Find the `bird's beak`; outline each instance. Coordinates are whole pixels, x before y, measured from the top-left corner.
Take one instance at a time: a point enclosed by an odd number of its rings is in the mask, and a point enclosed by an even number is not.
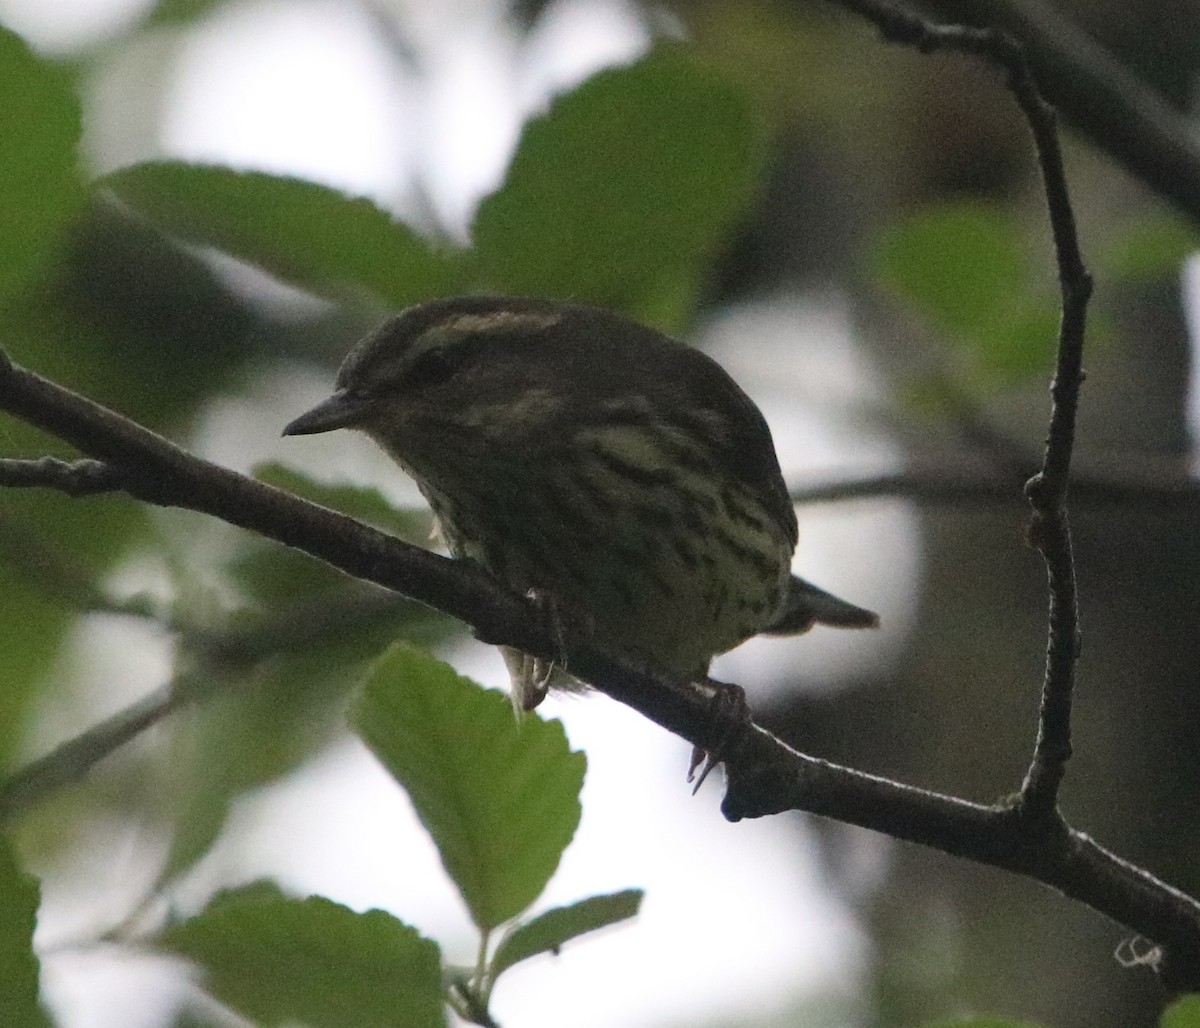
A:
[[[338,429],[360,425],[366,417],[371,407],[370,401],[353,397],[342,391],[338,391],[315,407],[290,422],[283,430],[283,436],[290,436],[321,433]]]

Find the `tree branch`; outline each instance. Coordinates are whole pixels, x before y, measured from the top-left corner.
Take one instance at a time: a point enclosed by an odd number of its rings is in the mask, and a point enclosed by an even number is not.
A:
[[[0,486],[19,487],[52,487],[73,496],[93,495],[120,489],[120,485],[111,469],[103,461],[85,460],[67,462],[47,456],[33,460],[0,458]]]
[[[1097,910],[1158,944],[1145,961],[1158,969],[1169,989],[1195,992],[1200,984],[1200,903],[1108,850],[1058,817],[1030,819],[1019,806],[1007,803],[985,806],[896,783],[798,753],[755,724],[741,740],[743,748],[727,765],[727,793],[721,809],[732,820],[794,809],[824,815],[1033,879]]]
[[[680,681],[615,659],[568,638],[567,651],[572,672],[676,734],[708,750],[721,744],[729,773],[723,812],[732,820],[793,809],[806,810],[1035,878],[1089,905],[1105,915],[1169,949],[1179,981],[1200,987],[1200,904],[1097,846],[1086,836],[1056,821],[1035,826],[1006,805],[987,807],[908,786],[800,754],[752,722],[730,740],[728,724],[713,722],[711,687]],[[148,430],[9,361],[0,350],[0,407],[70,442],[104,464],[127,492],[151,503],[200,511],[302,550],[350,574],[380,584],[469,623],[481,638],[547,657],[557,657],[560,645],[533,604],[509,592],[470,562],[452,561],[378,532],[354,520],[197,458]],[[66,487],[52,474],[45,484]],[[165,696],[155,696],[147,704],[165,703]]]
[[[987,30],[933,25],[877,0],[837,0],[880,27],[887,38],[928,50],[952,49],[989,59],[1007,69],[1011,89],[1031,126],[1044,179],[1062,286],[1063,312],[1049,436],[1042,468],[1026,488],[1034,510],[1029,534],[1046,559],[1051,595],[1048,652],[1036,751],[1018,801],[985,806],[922,790],[800,754],[749,720],[731,739],[728,724],[713,722],[711,686],[679,681],[612,658],[577,639],[566,639],[571,672],[704,749],[720,746],[729,774],[722,810],[732,820],[796,809],[820,814],[1033,878],[1075,898],[1158,943],[1159,968],[1172,988],[1200,988],[1200,903],[1103,848],[1065,822],[1057,810],[1057,791],[1070,750],[1071,689],[1078,646],[1074,572],[1065,504],[1079,390],[1084,322],[1091,283],[1080,259],[1052,113],[1037,94],[1022,51],[1008,36]],[[561,644],[531,603],[508,592],[472,564],[445,559],[387,536],[350,519],[206,462],[128,420],[13,364],[0,351],[0,407],[68,441],[102,464],[10,466],[5,474],[78,494],[89,481],[120,488],[149,503],[199,510],[304,551],[350,574],[388,587],[470,623],[481,638],[545,657],[558,657]]]
[[[999,30],[933,24],[880,0],[833,0],[875,24],[886,38],[928,52],[944,48],[979,56],[1006,69],[1009,86],[1032,131],[1042,177],[1059,273],[1062,309],[1049,430],[1041,471],[1028,480],[1025,491],[1033,509],[1029,533],[1031,543],[1042,553],[1049,578],[1050,603],[1047,657],[1034,755],[1020,793],[1013,803],[988,809],[954,809],[935,804],[925,825],[936,824],[940,815],[967,831],[938,833],[958,855],[969,856],[982,844],[1001,866],[1034,877],[1098,909],[1122,911],[1118,919],[1130,926],[1152,905],[1171,928],[1172,941],[1154,950],[1148,961],[1158,967],[1169,988],[1196,989],[1200,984],[1200,938],[1193,924],[1197,902],[1114,855],[1068,825],[1057,808],[1058,792],[1071,751],[1070,713],[1079,643],[1077,596],[1066,501],[1079,392],[1083,380],[1082,359],[1086,311],[1093,284],[1081,257],[1053,111],[1041,98],[1021,44]],[[898,813],[888,831],[898,837],[922,841]],[[859,799],[874,795],[874,787],[858,790]],[[739,795],[731,783],[727,806]],[[808,782],[798,781],[796,791],[802,795]],[[1162,944],[1167,936],[1147,933]]]

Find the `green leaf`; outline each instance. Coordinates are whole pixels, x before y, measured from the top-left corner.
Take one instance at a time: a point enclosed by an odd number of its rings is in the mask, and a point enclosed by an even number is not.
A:
[[[143,22],[143,28],[166,26],[177,28],[188,26],[202,20],[224,4],[225,0],[158,0]]]
[[[262,882],[220,895],[200,915],[167,929],[157,941],[162,949],[185,956],[204,968],[206,990],[219,1000],[265,1026],[300,1023],[313,1028],[437,1028],[445,1025],[438,946],[384,911],[357,913],[320,896],[297,900],[287,898],[274,885]]]
[[[98,183],[167,232],[191,243],[211,246],[258,267],[281,280],[320,295],[338,299],[365,289],[389,305],[404,306],[421,299],[454,291],[460,280],[460,263],[455,254],[439,251],[367,199],[353,198],[328,187],[294,178],[177,162],[153,162],[130,167],[103,178]]]
[[[346,606],[347,575],[297,550],[283,550],[277,545],[243,539],[229,567],[249,600],[266,610],[274,611],[304,603],[320,603],[332,596],[334,607]],[[256,466],[253,474],[262,481],[321,505],[341,511],[380,530],[418,545],[427,545],[432,534],[433,518],[427,510],[397,508],[380,490],[348,484],[326,484],[274,461]],[[398,607],[392,618],[392,631],[369,655],[374,658],[382,646],[402,633],[409,639],[412,617],[403,616]],[[439,621],[445,629],[453,623],[414,602],[409,604],[413,613],[420,611],[424,629]],[[382,603],[361,604],[373,617]],[[362,626],[347,625],[352,634]],[[380,589],[371,585],[364,589]]]
[[[72,610],[28,581],[31,567],[18,568],[10,564],[7,554],[0,552],[0,624],[4,625],[4,659],[0,664],[0,766],[7,766],[27,734],[26,718],[35,710],[39,690],[45,687],[44,676],[53,663],[63,637],[75,618]],[[17,522],[4,516],[0,521],[0,531]],[[30,531],[25,537],[37,537]]]
[[[1164,215],[1141,220],[1110,241],[1096,263],[1105,282],[1127,282],[1176,278],[1185,259],[1200,250],[1200,237],[1195,228],[1183,219]]]
[[[676,301],[690,296],[701,273],[748,202],[756,177],[763,136],[746,97],[736,87],[673,47],[662,46],[634,65],[605,70],[555,101],[547,114],[527,124],[502,187],[482,202],[472,230],[481,266],[493,285],[507,291],[584,299],[641,313],[660,311],[664,294]]]
[[[981,371],[1005,385],[1046,370],[1055,343],[1059,318],[1058,298],[1041,295],[1031,284],[1021,232],[1014,218],[997,209],[977,204],[947,203],[924,211],[893,227],[878,241],[875,257],[876,269],[881,284],[912,304],[954,343],[965,346]]]
[[[579,822],[579,796],[585,769],[585,756],[570,751],[562,725],[530,715],[515,719],[508,697],[498,691],[484,690],[435,659],[406,645],[394,646],[373,668],[351,718],[357,732],[410,796],[418,815],[437,843],[444,866],[462,894],[477,926],[486,931],[517,915],[536,899],[553,873]]]
[[[256,358],[270,330],[255,307],[231,293],[227,282],[191,249],[170,238],[109,195],[93,195],[70,227],[61,259],[30,289],[32,302],[0,308],[0,333],[15,360],[169,436],[186,426],[214,392],[229,390],[243,366]]]
[[[1012,1020],[1003,1018],[981,1017],[974,1018],[938,1020],[939,1021],[927,1023],[923,1028],[1040,1028],[1040,1026],[1032,1022]]]
[[[1160,1028],[1200,1028],[1200,995],[1193,994],[1181,997],[1169,1006],[1164,1012],[1160,1021]]]
[[[1009,310],[1025,290],[1025,260],[1020,236],[1013,221],[998,210],[977,204],[949,203],[923,211],[889,229],[877,243],[876,264],[881,283],[912,303],[947,332],[970,333]]]
[[[84,194],[78,179],[76,149],[80,133],[79,104],[67,84],[66,76],[52,65],[36,57],[20,37],[0,27],[0,183],[0,237],[3,241],[3,256],[0,260],[0,295],[10,295],[42,273],[49,259],[55,256],[64,231],[82,203]]]
[[[104,568],[137,531],[148,523],[147,513],[128,497],[99,497],[85,504],[64,503],[62,495],[46,490],[7,490],[0,505],[0,622],[3,628],[3,658],[0,662],[0,765],[9,762],[11,751],[28,731],[27,719],[36,708],[38,693],[49,686],[46,674],[53,666],[67,631],[98,590],[98,579]],[[22,426],[0,416],[0,456],[15,452],[5,444],[29,438]],[[15,451],[17,456],[29,456],[29,449]]]
[[[36,879],[22,872],[16,862],[7,838],[0,836],[0,920],[0,1023],[8,1028],[44,1028],[48,1021],[38,1005],[39,983],[39,964],[31,946],[39,900],[39,888]]]
[[[300,551],[282,548],[277,544],[256,538],[241,541],[226,566],[252,608],[271,610],[292,606],[299,603],[319,603],[324,597],[335,595],[346,588],[347,575]]]
[[[253,475],[261,481],[319,504],[345,513],[381,530],[411,541],[428,538],[431,522],[427,512],[398,508],[377,489],[342,483],[334,484],[320,482],[306,474],[276,462],[266,462],[254,467]]]
[[[643,896],[643,890],[630,889],[607,895],[590,897],[565,907],[551,909],[525,923],[516,926],[504,936],[496,950],[491,963],[490,976],[493,981],[505,970],[519,962],[541,953],[555,951],[567,942],[582,935],[636,916]]]
[[[1033,297],[1024,297],[1028,305],[1023,309],[1014,309],[1006,317],[978,326],[975,351],[984,370],[1002,383],[1017,383],[1039,374],[1049,374],[1052,367],[1061,316],[1059,307],[1053,302],[1037,302]]]
[[[280,779],[320,751],[343,728],[347,696],[369,658],[379,651],[381,633],[391,639],[394,633],[379,631],[367,638],[350,628],[359,649],[370,643],[371,651],[354,653],[354,643],[338,651],[292,652],[280,651],[273,659],[261,658],[245,669],[222,668],[215,657],[203,664],[183,655],[196,669],[186,686],[204,691],[218,689],[217,695],[207,695],[173,722],[172,763],[160,782],[175,829],[162,874],[164,880],[183,872],[208,852],[222,832],[235,799],[250,790]]]

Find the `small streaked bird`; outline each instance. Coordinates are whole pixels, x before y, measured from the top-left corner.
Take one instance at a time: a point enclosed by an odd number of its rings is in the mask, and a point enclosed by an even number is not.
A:
[[[341,365],[333,395],[286,426],[285,436],[352,428],[365,432],[413,477],[434,511],[451,555],[474,560],[516,591],[540,598],[562,626],[582,627],[593,644],[609,653],[703,681],[712,658],[756,634],[797,634],[816,624],[858,628],[875,626],[875,614],[836,598],[790,573],[798,526],[766,422],[757,407],[717,363],[700,352],[613,311],[542,299],[470,295],[436,300],[407,308],[357,345]],[[505,651],[517,707],[532,710],[546,694],[553,668],[514,651]]]

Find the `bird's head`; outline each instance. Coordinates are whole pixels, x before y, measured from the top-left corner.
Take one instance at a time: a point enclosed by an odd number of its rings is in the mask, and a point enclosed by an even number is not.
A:
[[[562,327],[565,312],[551,301],[499,297],[456,297],[413,306],[385,323],[351,350],[339,370],[334,394],[286,426],[284,435],[304,435],[346,428],[364,431],[404,464],[420,474],[428,460],[443,467],[447,450],[477,449],[482,441],[516,440],[547,431],[569,401],[562,388],[561,361],[569,358],[570,344]]]

